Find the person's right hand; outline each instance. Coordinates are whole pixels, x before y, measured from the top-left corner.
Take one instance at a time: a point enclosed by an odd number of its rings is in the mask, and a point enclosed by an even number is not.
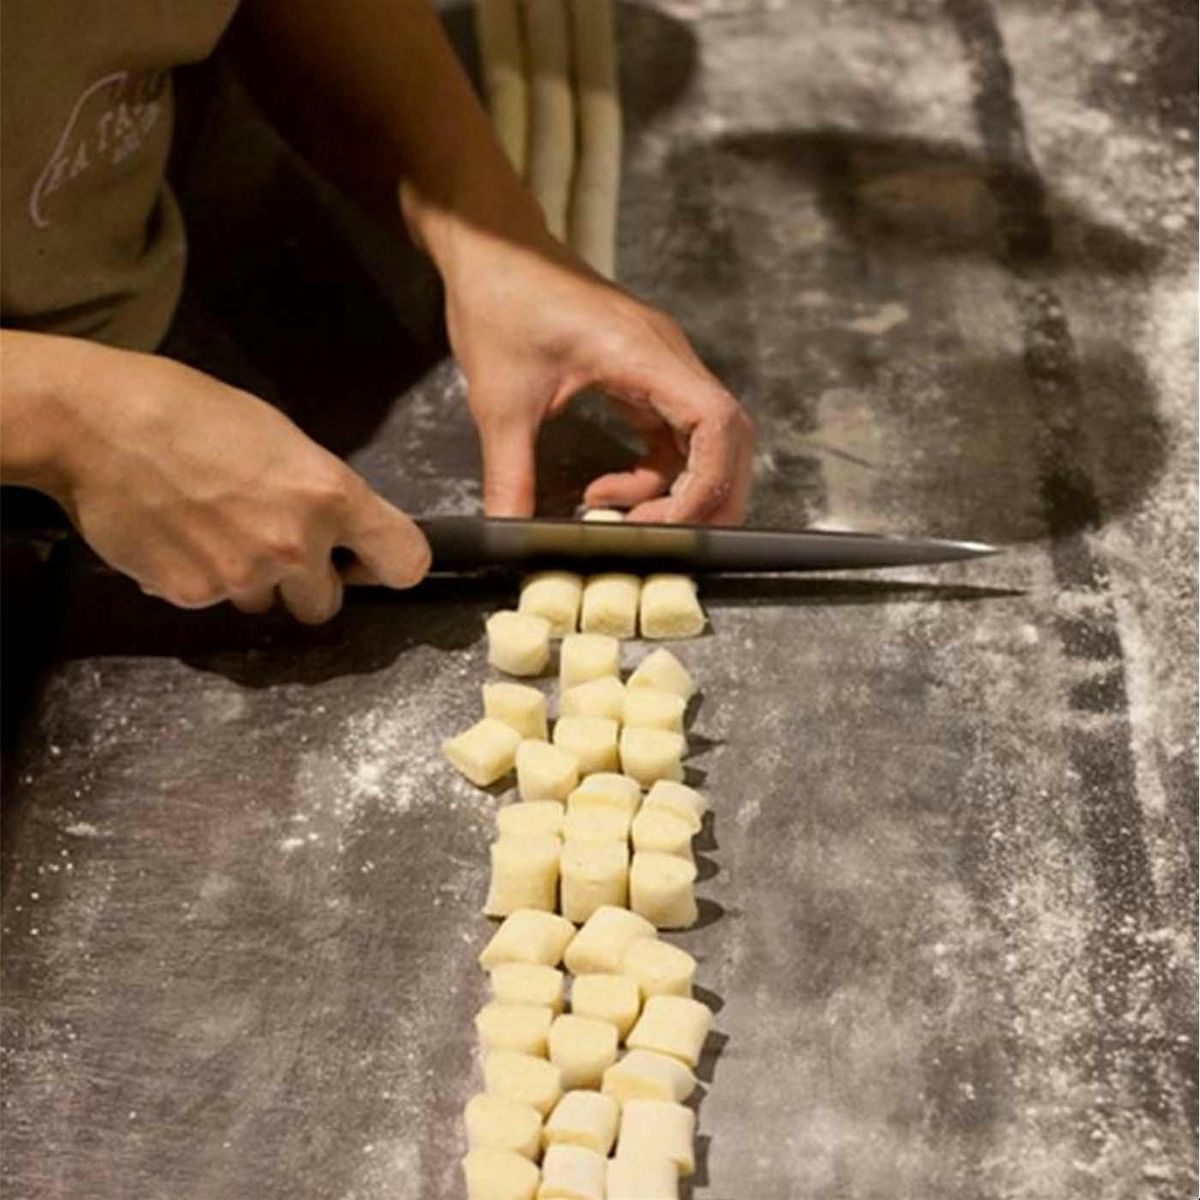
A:
[[[347,578],[401,588],[416,584],[428,570],[431,552],[419,528],[344,463],[311,441],[286,416],[259,399],[169,359],[56,339],[25,336],[21,344],[54,340],[78,359],[72,381],[57,388],[58,450],[50,492],[60,501],[87,542],[109,565],[133,578],[146,592],[187,608],[207,607],[228,599],[245,612],[263,612],[272,605],[276,591],[299,621],[318,624],[338,612],[344,583],[330,556],[335,547],[346,547],[359,559]],[[4,372],[7,404],[11,361]]]

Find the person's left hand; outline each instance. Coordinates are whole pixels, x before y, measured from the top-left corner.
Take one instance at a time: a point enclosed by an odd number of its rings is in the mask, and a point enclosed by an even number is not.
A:
[[[490,238],[474,249],[460,271],[446,273],[448,326],[452,347],[468,381],[470,409],[479,430],[483,451],[485,512],[498,516],[530,516],[534,510],[536,483],[535,446],[540,423],[561,411],[580,390],[592,386],[605,393],[645,442],[644,456],[628,471],[605,475],[591,482],[584,495],[586,505],[625,507],[631,520],[726,524],[743,520],[750,492],[755,432],[749,415],[702,363],[677,324],[663,313],[644,305],[586,268],[555,242],[533,249]]]

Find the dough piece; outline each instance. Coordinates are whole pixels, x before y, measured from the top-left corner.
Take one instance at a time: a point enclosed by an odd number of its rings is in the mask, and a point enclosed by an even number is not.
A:
[[[627,1039],[628,1046],[632,1049],[648,1050],[673,1056],[693,1069],[697,1066],[705,1040],[714,1023],[712,1013],[705,1005],[694,999],[671,995],[656,995],[648,999],[641,1015]]]
[[[622,974],[634,980],[638,986],[643,1001],[654,995],[677,995],[690,998],[697,965],[695,959],[684,950],[659,939],[637,939],[629,944],[622,957],[620,969]]]
[[[482,1070],[487,1094],[525,1104],[535,1109],[544,1117],[552,1110],[562,1093],[561,1072],[557,1066],[543,1058],[516,1051],[498,1050],[489,1052],[484,1056]]]
[[[673,1101],[631,1099],[622,1106],[617,1157],[647,1158],[656,1155],[665,1157],[674,1163],[682,1177],[690,1176],[695,1170],[694,1146],[695,1112],[691,1109]]]
[[[625,514],[619,510],[603,508],[585,510],[581,520],[587,522],[618,523],[625,521]]]
[[[628,893],[629,849],[624,840],[600,842],[568,842],[561,853],[561,913],[569,920],[576,923],[586,922],[598,908],[608,905],[620,907],[626,904]]]
[[[671,1161],[656,1154],[636,1157],[627,1155],[611,1159],[607,1162],[606,1185],[606,1200],[678,1200],[678,1169]]]
[[[574,1014],[608,1021],[617,1027],[619,1039],[624,1039],[639,1016],[641,1005],[639,987],[635,980],[625,975],[602,973],[579,975],[573,981],[571,996],[571,1010]]]
[[[564,1089],[600,1087],[604,1071],[616,1061],[618,1041],[617,1028],[609,1022],[588,1017],[565,1014],[555,1018],[550,1028],[548,1042],[550,1061],[561,1070]]]
[[[597,772],[611,772],[618,766],[618,754],[617,747],[619,726],[616,721],[602,717],[574,716],[562,716],[555,724],[553,735],[554,744],[574,755],[578,761],[580,774],[585,775]]]
[[[558,639],[575,632],[581,601],[583,581],[581,576],[567,571],[549,570],[528,575],[522,583],[518,607],[519,612],[542,617],[550,623],[551,637]]]
[[[485,717],[467,730],[442,742],[442,752],[454,767],[476,786],[488,787],[513,769],[516,753],[521,741],[520,735],[508,725],[493,718]]]
[[[485,715],[508,724],[524,738],[546,740],[548,736],[547,709],[545,696],[535,688],[525,685],[506,682],[484,683],[482,690]]]
[[[641,805],[641,789],[637,781],[626,776],[614,773],[599,773],[585,777],[577,788],[568,797],[567,804],[568,812],[593,807],[615,807],[631,818]]]
[[[646,577],[641,594],[640,613],[640,630],[643,637],[649,639],[679,639],[698,637],[703,631],[707,621],[698,600],[696,582],[688,576],[673,574],[655,574]]]
[[[703,817],[709,806],[707,799],[702,793],[677,781],[662,780],[655,783],[650,789],[643,805],[645,809],[666,811],[690,824],[694,833],[700,833],[703,821]]]
[[[655,930],[652,924],[626,909],[613,906],[604,906],[593,913],[566,948],[564,960],[568,970],[577,975],[592,973],[618,973],[622,957],[628,944],[635,939],[655,936]]]
[[[620,644],[617,639],[604,634],[590,633],[578,633],[566,636],[562,641],[560,653],[560,685],[564,690],[592,680],[607,677],[620,677]]]
[[[569,842],[618,842],[624,845],[628,841],[631,824],[629,815],[620,809],[610,805],[595,805],[582,807],[574,806],[569,808],[563,826],[563,836]]]
[[[485,621],[488,640],[488,660],[491,665],[508,674],[518,676],[535,676],[543,672],[549,662],[550,652],[550,625],[544,618],[526,613],[505,610],[494,614]]]
[[[524,0],[531,91],[529,142],[527,156],[527,181],[542,207],[550,233],[563,242],[566,237],[570,189],[575,157],[575,125],[574,98],[570,83],[568,31],[566,0]]]
[[[607,718],[618,722],[622,721],[625,704],[626,688],[616,676],[605,676],[565,689],[561,694],[559,706],[560,718],[570,716]]]
[[[529,109],[526,67],[517,0],[475,0],[475,21],[481,70],[493,124],[498,138],[517,174],[525,174]]]
[[[535,1161],[540,1153],[543,1123],[541,1114],[530,1106],[506,1099],[481,1093],[476,1095],[467,1103],[464,1114],[469,1149],[486,1149],[507,1151]]]
[[[637,632],[638,605],[642,581],[635,575],[616,573],[606,573],[589,577],[584,587],[580,620],[580,630],[626,639],[635,637]]]
[[[685,929],[695,924],[698,914],[694,891],[697,869],[694,863],[672,855],[649,851],[641,851],[634,854],[630,870],[630,908],[660,929]]]
[[[693,829],[690,823],[667,811],[656,808],[643,808],[632,821],[631,832],[634,851],[658,852],[676,856],[687,861],[693,861],[693,850],[692,845]]]
[[[687,701],[674,693],[654,690],[648,687],[640,687],[627,691],[622,716],[623,723],[628,727],[655,728],[683,734],[683,720]]]
[[[623,1105],[633,1099],[652,1099],[685,1102],[696,1088],[696,1079],[691,1069],[672,1056],[645,1050],[630,1050],[620,1061],[606,1071],[602,1083],[602,1092]]]
[[[616,1141],[621,1110],[615,1100],[596,1091],[588,1090],[574,1090],[565,1093],[546,1122],[543,1135],[546,1145],[563,1143],[580,1146],[606,1157]]]
[[[541,1175],[537,1167],[528,1158],[508,1151],[481,1148],[470,1150],[461,1161],[466,1183],[467,1200],[535,1200]]]
[[[501,838],[512,837],[547,836],[561,837],[565,813],[564,807],[560,802],[547,800],[523,802],[502,806],[496,813],[497,830]]]
[[[685,738],[680,734],[660,729],[632,728],[626,727],[621,732],[619,748],[622,771],[646,787],[662,779],[681,781],[683,777],[682,759],[687,749]]]
[[[556,1015],[563,1010],[564,973],[556,968],[536,963],[508,962],[499,964],[490,971],[490,981],[492,996],[498,1003],[530,1005],[548,1008]]]
[[[569,943],[577,936],[573,925],[562,917],[550,912],[529,909],[511,913],[503,922],[479,955],[479,963],[486,970],[505,962],[521,962],[538,963],[552,967],[558,966]]]
[[[520,743],[515,754],[518,791],[523,801],[553,800],[563,802],[579,782],[579,766],[576,757],[559,747],[538,740],[527,740]]]
[[[560,843],[557,836],[501,837],[490,846],[491,878],[483,910],[486,915],[504,917],[523,909],[537,909],[554,912],[557,906],[557,889],[559,873]]]
[[[548,1007],[493,1002],[484,1006],[475,1017],[475,1026],[481,1047],[485,1050],[513,1050],[542,1057],[547,1054],[549,1029],[555,1016]]]
[[[680,696],[686,701],[695,693],[696,688],[691,676],[679,660],[666,648],[658,648],[645,658],[632,673],[628,681],[628,688],[648,687],[656,690],[671,692]]]
[[[565,1143],[555,1143],[548,1147],[543,1161],[541,1182],[537,1194],[537,1200],[604,1200],[606,1161],[604,1157],[584,1147]]]

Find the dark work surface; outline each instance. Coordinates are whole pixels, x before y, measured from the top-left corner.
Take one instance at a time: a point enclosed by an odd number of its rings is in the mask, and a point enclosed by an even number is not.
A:
[[[1195,1190],[1195,15],[1173,4],[683,0],[621,10],[629,139],[620,246],[624,281],[676,313],[760,422],[756,519],[997,540],[1008,553],[980,563],[817,580],[711,581],[704,592],[713,632],[678,649],[702,684],[693,760],[716,809],[702,872],[704,927],[676,938],[701,959],[700,981],[718,1013],[699,1117],[698,1197],[740,1200],[1176,1200]],[[406,596],[360,593],[328,628],[165,609],[61,543],[46,568],[64,608],[55,653],[29,709],[5,801],[3,1191],[15,1198],[441,1200],[458,1194],[459,1110],[471,1091],[487,842],[498,797],[477,793],[443,766],[439,739],[474,719],[484,668],[481,619],[514,597],[507,577],[434,581]],[[411,258],[304,178],[223,90],[183,187],[194,231],[191,294],[170,349],[283,402],[397,502],[424,513],[474,510],[479,467],[457,374],[438,347],[436,286]],[[585,478],[631,452],[620,430],[588,403],[545,431],[544,511],[568,512]],[[31,637],[51,623],[55,600],[26,590]]]

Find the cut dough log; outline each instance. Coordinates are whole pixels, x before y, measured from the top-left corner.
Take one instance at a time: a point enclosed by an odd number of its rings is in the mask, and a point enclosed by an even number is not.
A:
[[[695,959],[684,950],[659,939],[637,939],[628,945],[622,957],[620,968],[622,974],[634,980],[638,986],[643,1002],[655,995],[677,995],[690,998],[697,965]]]
[[[504,917],[523,909],[539,909],[549,912],[556,911],[560,852],[560,842],[557,836],[513,836],[501,838],[490,846],[491,877],[483,912],[489,916]]]
[[[657,782],[650,788],[643,805],[644,809],[665,811],[688,823],[696,834],[700,832],[704,815],[709,806],[707,799],[702,793],[677,781],[662,780]]]
[[[491,993],[495,1001],[504,1004],[530,1005],[548,1008],[556,1015],[562,1011],[564,996],[564,973],[556,968],[537,963],[507,962],[498,964],[490,972]],[[633,975],[629,970],[624,973]]]
[[[639,1016],[641,1005],[639,986],[635,980],[625,975],[604,973],[578,975],[572,984],[571,999],[571,1010],[574,1014],[608,1021],[617,1027],[619,1039],[624,1039]]]
[[[560,686],[565,689],[603,677],[620,677],[620,644],[617,639],[604,634],[590,633],[578,633],[563,637],[560,653]]]
[[[567,947],[576,937],[575,927],[564,918],[553,913],[530,909],[514,912],[505,919],[479,955],[479,963],[486,971],[504,962],[525,962],[557,967],[562,960]]]
[[[566,841],[572,843],[595,842],[618,842],[624,845],[628,841],[631,825],[629,814],[616,807],[608,805],[583,806],[571,806],[563,823],[563,836]]]
[[[621,959],[628,944],[636,938],[653,937],[656,930],[651,923],[624,908],[606,906],[599,909],[591,916],[566,948],[564,958],[568,970],[577,975],[591,973],[619,973]]]
[[[475,0],[475,21],[481,70],[490,112],[497,137],[517,174],[524,175],[526,164],[529,111],[527,75],[518,0]]]
[[[682,697],[686,702],[696,691],[692,677],[680,661],[669,650],[660,647],[647,656],[632,673],[628,681],[628,688],[648,687],[656,690],[672,692]]]
[[[690,823],[665,810],[644,807],[633,820],[631,828],[632,845],[635,852],[646,851],[662,853],[693,861],[693,849],[692,845],[693,829]]]
[[[565,1093],[546,1122],[543,1135],[546,1145],[562,1143],[581,1146],[599,1155],[607,1156],[616,1140],[621,1109],[613,1098],[592,1090],[574,1090]]]
[[[506,1151],[481,1148],[470,1150],[461,1161],[465,1179],[467,1200],[533,1200],[537,1194],[541,1175],[537,1167],[528,1158]]]
[[[605,718],[620,722],[624,713],[626,690],[624,684],[615,676],[604,677],[566,688],[561,694],[559,706],[560,717],[573,716]]]
[[[598,909],[607,905],[622,906],[626,903],[628,894],[629,850],[626,841],[607,841],[603,842],[568,842],[561,853],[561,914],[573,923],[584,923]]]
[[[614,773],[598,773],[584,778],[577,788],[570,793],[567,800],[568,812],[595,807],[614,807],[631,817],[637,812],[641,802],[641,788],[637,781],[626,776]]]
[[[525,685],[506,682],[484,683],[482,691],[485,716],[507,723],[524,738],[546,740],[548,736],[547,709],[545,696],[535,688]]]
[[[670,995],[656,995],[648,999],[640,1017],[627,1039],[627,1045],[632,1049],[648,1050],[673,1056],[693,1069],[697,1066],[705,1041],[713,1023],[712,1013],[705,1005],[694,999]]]
[[[512,1050],[541,1057],[547,1055],[549,1031],[555,1016],[549,1007],[492,1002],[484,1006],[475,1017],[475,1025],[480,1044],[485,1051],[498,1050]]]
[[[561,638],[575,631],[581,602],[583,582],[579,575],[564,571],[544,571],[527,576],[522,585],[518,607],[519,612],[540,617],[549,621],[551,638]]]
[[[683,777],[682,760],[687,748],[686,741],[682,735],[668,730],[626,727],[620,732],[619,751],[622,771],[644,786],[649,786],[661,779],[681,781]]]
[[[514,755],[519,795],[523,801],[553,800],[562,803],[579,783],[579,766],[576,757],[558,746],[535,740],[527,740],[520,743]]]
[[[605,508],[587,509],[581,518],[586,522],[619,523],[625,521],[625,514],[618,510]]]
[[[499,837],[546,836],[560,837],[562,833],[565,811],[563,804],[556,801],[531,801],[506,805],[497,810],[496,820]]]
[[[553,743],[577,758],[579,773],[583,775],[614,771],[618,765],[618,737],[619,727],[616,721],[605,717],[571,716],[561,716],[554,725]]]
[[[696,1088],[696,1079],[691,1069],[673,1056],[647,1050],[633,1049],[606,1071],[602,1083],[602,1092],[613,1097],[621,1106],[633,1099],[655,1099],[683,1103]]]
[[[508,1151],[536,1161],[540,1153],[543,1123],[541,1114],[530,1106],[500,1097],[481,1093],[472,1097],[465,1107],[464,1117],[469,1149],[486,1149]]]
[[[488,644],[488,660],[491,665],[508,674],[518,676],[534,676],[542,673],[548,664],[550,655],[550,625],[544,618],[527,613],[506,610],[492,614],[486,621]]]
[[[487,1094],[511,1100],[532,1107],[544,1116],[550,1112],[562,1094],[561,1072],[557,1066],[543,1058],[515,1051],[497,1050],[484,1055],[482,1070]]]
[[[629,893],[631,909],[660,929],[685,929],[695,924],[698,914],[694,891],[697,869],[694,863],[673,855],[649,851],[639,851],[633,855],[630,871]]]
[[[607,1164],[606,1181],[606,1200],[678,1200],[678,1169],[671,1161],[656,1154],[634,1157],[628,1155],[610,1159]]]
[[[565,1013],[555,1018],[550,1028],[548,1042],[550,1061],[560,1069],[564,1089],[600,1087],[604,1071],[616,1061],[618,1041],[617,1028],[609,1022]]]
[[[574,168],[575,150],[574,105],[569,73],[569,42],[566,0],[523,0],[526,23],[530,85],[531,89],[527,181],[542,207],[550,233],[561,241],[566,241],[570,186]]]
[[[638,605],[641,588],[641,578],[631,574],[607,573],[589,577],[583,589],[580,628],[585,632],[604,634],[621,639],[634,638],[637,632]]]
[[[695,1170],[694,1148],[695,1114],[693,1110],[673,1101],[630,1099],[622,1106],[617,1157],[645,1158],[657,1155],[664,1156],[674,1163],[682,1177],[690,1176]]]
[[[621,719],[626,726],[633,727],[663,729],[683,734],[683,721],[687,702],[680,696],[671,692],[659,691],[645,686],[627,690]]]
[[[697,637],[703,632],[706,622],[705,615],[698,600],[696,582],[688,576],[673,574],[655,574],[647,577],[642,588],[640,608],[640,633],[646,639],[677,639]]]
[[[548,1147],[543,1161],[541,1182],[537,1194],[537,1200],[604,1200],[606,1161],[604,1157],[584,1147],[565,1143],[555,1143]]]
[[[521,742],[521,735],[505,723],[490,717],[486,717],[467,730],[443,742],[442,751],[449,762],[477,787],[488,787],[513,769],[516,753]]]

